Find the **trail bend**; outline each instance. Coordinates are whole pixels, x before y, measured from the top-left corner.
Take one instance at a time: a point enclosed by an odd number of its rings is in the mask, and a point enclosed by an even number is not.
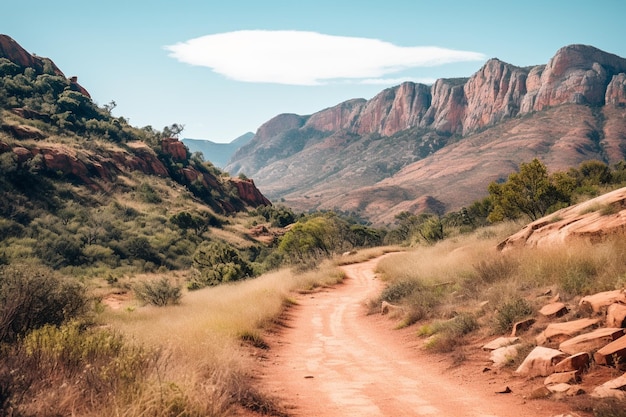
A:
[[[290,314],[288,325],[275,340],[261,371],[261,383],[265,390],[282,401],[291,416],[341,417],[420,416],[490,417],[545,417],[565,412],[559,403],[544,401],[528,401],[516,395],[497,394],[494,387],[476,386],[470,373],[481,373],[481,369],[472,369],[465,378],[447,374],[445,365],[432,360],[437,357],[427,354],[419,346],[414,334],[393,330],[393,323],[385,316],[367,314],[364,301],[377,295],[383,284],[375,276],[375,267],[380,257],[366,262],[343,266],[347,276],[342,284],[321,292],[302,296]]]

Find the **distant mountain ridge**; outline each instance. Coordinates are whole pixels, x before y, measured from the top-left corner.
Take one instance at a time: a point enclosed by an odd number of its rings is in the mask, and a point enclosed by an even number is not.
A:
[[[216,167],[223,168],[227,165],[234,153],[240,148],[250,142],[254,136],[253,132],[248,132],[228,143],[217,143],[209,140],[185,138],[181,140],[192,153],[197,152],[201,152],[206,160],[214,164]]]
[[[236,152],[226,169],[234,174],[241,172],[254,177],[259,188],[271,199],[283,199],[292,206],[303,210],[316,208],[354,211],[381,224],[390,223],[399,211],[457,209],[485,195],[488,183],[505,177],[521,163],[538,156],[552,169],[562,169],[596,158],[612,165],[625,157],[626,59],[586,45],[570,45],[560,49],[547,64],[523,68],[492,59],[471,77],[462,79],[439,79],[431,86],[407,82],[383,91],[370,100],[358,99],[350,100],[308,116],[281,114],[262,125],[251,142]]]

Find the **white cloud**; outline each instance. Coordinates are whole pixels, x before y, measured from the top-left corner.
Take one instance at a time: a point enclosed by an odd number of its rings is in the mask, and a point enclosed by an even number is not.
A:
[[[298,85],[315,85],[344,82],[375,83],[385,83],[385,76],[412,68],[442,65],[447,63],[485,60],[482,53],[421,46],[405,47],[374,39],[325,35],[315,32],[246,30],[204,36],[164,47],[171,57],[188,64],[209,67],[215,72],[233,80],[248,82],[271,83]]]

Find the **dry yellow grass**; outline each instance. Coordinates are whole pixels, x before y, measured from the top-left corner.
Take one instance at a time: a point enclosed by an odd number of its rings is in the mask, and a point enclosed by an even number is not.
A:
[[[296,274],[286,269],[264,275],[255,279],[185,293],[180,305],[157,308],[149,306],[103,313],[102,320],[137,343],[161,350],[163,359],[159,370],[160,388],[150,387],[137,402],[145,403],[144,409],[154,402],[157,394],[162,395],[164,388],[173,401],[184,401],[186,411],[194,409],[201,415],[220,416],[229,414],[234,403],[243,403],[256,409],[272,408],[271,402],[253,392],[246,380],[251,358],[242,346],[245,340],[254,343],[262,342],[263,334],[283,312],[286,304],[292,303],[292,291],[307,291],[319,286],[331,285],[343,280],[343,275],[328,261],[317,271]],[[127,410],[127,416],[142,415],[141,407],[137,406],[137,414]]]
[[[518,315],[529,314],[529,310],[538,309],[545,300],[537,297],[548,289],[565,301],[596,292],[622,288],[626,287],[626,243],[622,237],[611,238],[602,243],[574,242],[549,248],[519,248],[503,253],[496,250],[496,244],[516,230],[518,225],[502,224],[467,235],[463,235],[440,242],[432,246],[421,247],[386,258],[379,263],[378,271],[388,284],[378,303],[382,300],[403,304],[412,315],[411,323],[424,319],[449,319],[461,312],[470,312],[481,317],[482,322],[496,332],[504,331]]]

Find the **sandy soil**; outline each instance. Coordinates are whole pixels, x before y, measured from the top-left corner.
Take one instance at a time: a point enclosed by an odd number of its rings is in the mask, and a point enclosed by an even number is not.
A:
[[[375,277],[373,270],[378,258],[367,262],[346,266],[347,279],[341,285],[312,294],[302,295],[297,306],[289,311],[285,327],[272,337],[270,348],[259,361],[258,381],[262,390],[279,399],[289,415],[326,417],[335,416],[419,416],[424,415],[489,417],[552,416],[567,412],[569,408],[566,403],[552,400],[531,400],[526,398],[534,387],[542,385],[542,381],[529,381],[511,376],[510,372],[488,370],[487,354],[477,345],[466,348],[464,362],[453,367],[451,356],[434,355],[421,348],[423,341],[415,336],[415,328],[394,331],[394,320],[379,314],[368,315],[364,301],[376,295],[384,285]],[[504,394],[496,393],[507,387],[513,392]]]

